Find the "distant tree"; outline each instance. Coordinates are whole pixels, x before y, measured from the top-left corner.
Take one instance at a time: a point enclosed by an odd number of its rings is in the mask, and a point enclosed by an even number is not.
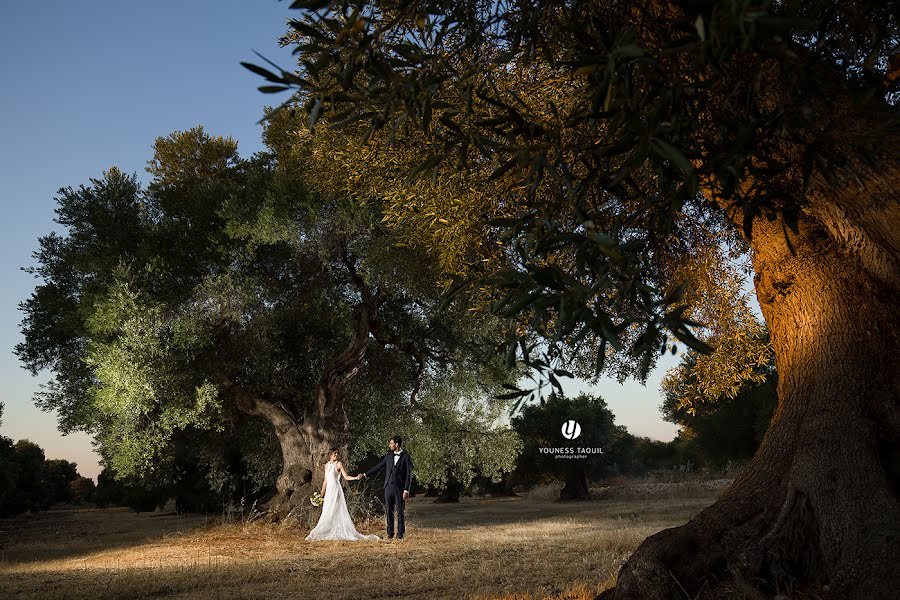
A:
[[[36,511],[47,509],[51,502],[51,489],[49,484],[44,452],[41,447],[27,439],[22,439],[17,441],[13,447],[14,451],[14,459],[18,464],[18,478],[14,487],[14,494],[16,498],[13,502],[14,509]]]
[[[71,491],[72,502],[78,506],[94,500],[95,485],[92,479],[82,476],[78,476],[69,482],[69,486]]]
[[[148,512],[153,511],[164,506],[171,497],[172,490],[170,485],[153,485],[139,479],[124,477],[116,477],[112,469],[106,465],[98,476],[98,482],[95,488],[93,500],[97,508],[105,508],[111,506],[126,506],[137,512]]]
[[[616,425],[605,450],[610,462],[607,469],[607,474],[611,476],[624,475],[641,475],[654,470],[666,469],[682,462],[678,449],[672,442],[665,442],[642,436],[633,436],[624,425]]]
[[[70,483],[79,477],[76,464],[63,459],[52,459],[46,461],[47,476],[47,480],[50,491],[50,503],[65,502],[71,502],[73,498],[72,488],[70,487]]]
[[[667,471],[677,469],[688,469],[692,471],[698,470],[702,465],[702,458],[698,449],[692,441],[691,434],[681,430],[672,441],[667,442],[646,437],[637,438],[634,449],[634,473],[643,473],[655,471]]]
[[[108,466],[103,468],[99,474],[97,484],[94,493],[94,502],[98,508],[105,508],[109,506],[114,506],[122,504],[124,500],[124,495],[123,484],[117,481],[110,468]]]
[[[0,436],[0,516],[8,516],[24,510],[24,506],[20,509],[16,504],[19,498],[16,487],[19,479],[20,466],[17,459],[13,440],[4,436]]]
[[[547,476],[565,481],[565,486],[560,492],[560,499],[584,499],[589,497],[588,479],[605,475],[614,458],[609,455],[610,444],[617,432],[614,422],[614,416],[602,398],[585,394],[570,398],[555,392],[539,403],[527,404],[522,407],[521,413],[511,419],[512,427],[524,442],[524,448],[519,457],[516,473],[517,480],[534,482]],[[586,454],[586,458],[556,458],[557,451],[553,448],[567,448],[572,450],[571,454],[576,455],[578,448],[600,448],[602,453]],[[569,419],[577,422],[580,428],[580,435],[571,441],[562,435],[562,427]],[[550,451],[542,453],[542,447]]]

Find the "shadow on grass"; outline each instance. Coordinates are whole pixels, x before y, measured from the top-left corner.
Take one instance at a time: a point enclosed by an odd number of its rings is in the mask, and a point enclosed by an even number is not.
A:
[[[582,515],[589,515],[591,519],[601,516],[607,518],[638,518],[643,515],[662,517],[683,513],[686,507],[699,510],[713,503],[717,497],[711,494],[705,497],[679,499],[662,497],[640,499],[624,498],[559,501],[534,500],[526,497],[464,498],[458,503],[435,503],[429,498],[415,499],[407,504],[406,518],[408,526],[429,529],[462,529],[483,526],[488,523],[495,525],[526,524],[561,518],[576,518]]]
[[[95,552],[128,548],[203,526],[213,521],[216,515],[163,513],[137,513],[126,507],[112,507],[101,509],[90,507],[65,507],[0,519],[0,567],[36,561],[58,560]]]

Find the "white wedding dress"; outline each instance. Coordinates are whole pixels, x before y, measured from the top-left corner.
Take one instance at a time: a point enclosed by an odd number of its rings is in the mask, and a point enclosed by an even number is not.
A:
[[[363,534],[357,531],[349,514],[340,480],[341,475],[334,462],[329,462],[325,468],[326,491],[324,497],[322,512],[316,525],[305,539],[309,541],[316,540],[380,540],[380,536],[373,534],[369,535]]]

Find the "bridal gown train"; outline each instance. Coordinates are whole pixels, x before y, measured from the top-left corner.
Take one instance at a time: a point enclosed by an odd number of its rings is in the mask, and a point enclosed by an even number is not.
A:
[[[340,475],[334,463],[329,462],[325,469],[326,489],[322,513],[316,525],[305,538],[307,541],[314,540],[380,540],[380,536],[374,534],[368,535],[358,532],[355,527],[348,511],[342,487],[340,483]]]

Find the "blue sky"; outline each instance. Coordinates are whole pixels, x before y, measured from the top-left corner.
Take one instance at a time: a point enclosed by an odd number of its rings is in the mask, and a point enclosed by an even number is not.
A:
[[[240,61],[258,62],[252,49],[286,67],[291,64],[289,51],[278,48],[277,41],[289,16],[288,2],[269,0],[117,2],[59,1],[4,3],[0,16],[0,197],[4,216],[0,228],[0,397],[5,407],[0,433],[15,440],[27,437],[43,447],[48,458],[64,458],[77,463],[81,474],[95,478],[100,469],[87,435],[62,436],[56,429],[56,414],[38,411],[31,399],[39,384],[50,380],[47,373],[32,378],[13,353],[13,346],[21,340],[19,303],[29,296],[37,280],[19,269],[32,263],[38,237],[59,228],[53,223],[56,189],[86,183],[114,165],[147,181],[146,167],[155,138],[202,124],[210,134],[231,136],[238,141],[240,153],[245,157],[262,148],[259,120],[263,106],[282,100],[256,91],[262,81],[239,65]],[[634,381],[622,386],[611,380],[592,390],[605,398],[620,422],[635,434],[669,441],[676,433],[676,427],[659,419],[659,381],[665,369],[675,364],[678,358],[667,355],[644,387]],[[566,393],[574,393],[584,386],[564,381]]]
[[[18,303],[29,296],[37,280],[19,269],[32,263],[38,237],[59,228],[53,221],[56,189],[89,182],[114,165],[146,182],[145,166],[156,138],[201,124],[212,134],[233,136],[245,157],[262,148],[258,120],[265,104],[278,101],[256,90],[261,80],[238,64],[242,61],[257,61],[252,49],[288,67],[290,52],[278,47],[277,40],[291,11],[288,3],[270,0],[115,2],[57,0],[48,2],[4,2],[0,11],[0,196],[3,212],[0,233],[0,399],[5,405],[0,434],[15,439],[28,438],[42,446],[48,458],[64,458],[77,463],[82,474],[95,478],[100,469],[87,435],[59,435],[55,416],[36,409],[30,399],[40,383],[50,380],[47,373],[33,378],[12,352],[20,337]]]

